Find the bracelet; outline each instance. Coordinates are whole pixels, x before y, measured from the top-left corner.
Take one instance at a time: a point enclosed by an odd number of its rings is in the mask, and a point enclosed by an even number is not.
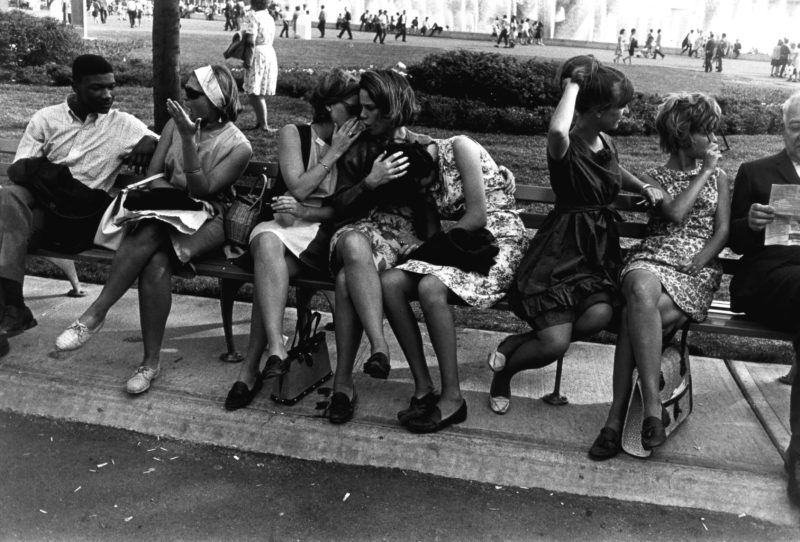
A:
[[[319,161],[318,164],[322,166],[326,171],[326,172],[330,173],[331,169],[329,166],[322,161]]]

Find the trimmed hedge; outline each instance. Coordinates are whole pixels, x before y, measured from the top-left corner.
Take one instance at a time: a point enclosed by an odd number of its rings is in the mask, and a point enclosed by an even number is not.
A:
[[[421,63],[409,67],[407,71],[412,87],[419,92],[465,100],[475,100],[492,107],[521,107],[531,109],[541,106],[557,104],[561,90],[553,82],[558,64],[552,61],[543,61],[532,59],[521,59],[512,56],[456,50],[428,55]]]
[[[418,95],[421,107],[418,124],[445,129],[514,134],[546,134],[550,118],[560,98],[560,90],[553,82],[557,67],[557,62],[521,58],[505,55],[457,50],[432,54],[407,69],[407,77]],[[118,85],[153,87],[152,63],[148,60],[127,60],[129,51],[142,46],[140,42],[83,41],[77,31],[51,18],[38,18],[16,11],[0,12],[0,81],[40,85],[71,85],[71,60],[79,54],[90,52],[103,55],[113,63]],[[781,102],[787,97],[771,90],[732,87],[725,89],[717,98],[724,115],[724,130],[730,134],[776,134],[782,131]],[[628,106],[629,114],[623,118],[617,131],[618,135],[650,135],[655,133],[654,120],[661,96],[638,93]],[[299,98],[309,95],[320,75],[313,70],[296,67],[282,70],[278,79],[277,94]],[[241,65],[231,65],[232,71],[241,90],[244,74]],[[181,67],[182,76],[187,77],[192,67]]]

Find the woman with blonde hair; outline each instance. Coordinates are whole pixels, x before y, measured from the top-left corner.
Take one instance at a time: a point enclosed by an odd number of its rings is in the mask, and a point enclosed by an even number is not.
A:
[[[650,188],[663,194],[663,199],[653,212],[648,225],[648,236],[630,251],[621,273],[622,291],[625,300],[616,347],[613,382],[613,401],[605,425],[589,451],[590,459],[601,460],[612,458],[621,450],[620,436],[632,387],[632,371],[637,367],[642,385],[644,416],[641,434],[643,448],[649,450],[662,445],[666,439],[659,389],[661,357],[663,337],[670,336],[688,320],[704,321],[723,272],[716,255],[726,246],[729,231],[730,190],[726,173],[716,165],[721,157],[715,134],[720,127],[721,109],[714,99],[702,93],[669,94],[659,107],[656,123],[661,149],[669,154],[666,164],[648,170],[642,178]]]
[[[128,229],[112,261],[109,276],[100,294],[87,310],[56,339],[57,351],[70,351],[80,349],[102,328],[109,310],[137,279],[144,354],[141,364],[126,384],[127,393],[138,394],[147,390],[160,372],[159,358],[167,319],[171,308],[171,278],[174,266],[179,269],[196,257],[221,248],[225,241],[222,217],[232,195],[231,187],[244,171],[252,155],[251,144],[234,123],[241,109],[236,82],[226,66],[213,65],[195,69],[185,83],[185,107],[173,100],[167,99],[167,110],[171,117],[164,128],[148,168],[148,176],[164,172],[168,180],[154,181],[148,189],[167,188],[186,192],[193,198],[207,202],[214,209],[214,215],[193,234],[182,234],[163,222],[153,219],[139,221]]]

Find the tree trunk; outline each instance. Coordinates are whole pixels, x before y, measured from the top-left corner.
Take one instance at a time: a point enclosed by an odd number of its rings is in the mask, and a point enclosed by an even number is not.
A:
[[[168,120],[169,116],[166,110],[166,101],[169,97],[174,100],[180,100],[180,68],[179,64],[180,50],[180,27],[179,0],[154,0],[152,39],[153,49],[153,89],[155,132],[160,133]]]

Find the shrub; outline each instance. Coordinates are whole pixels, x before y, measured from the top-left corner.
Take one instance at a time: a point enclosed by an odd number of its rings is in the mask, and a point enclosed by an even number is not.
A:
[[[514,106],[530,108],[557,104],[561,90],[552,82],[558,63],[533,59],[521,60],[513,56],[456,50],[428,55],[420,63],[408,67],[409,81],[415,90],[423,93],[465,100],[476,100],[490,106],[499,107]]]
[[[32,16],[16,10],[0,12],[0,65],[9,68],[13,67],[42,66],[52,63],[66,65],[70,65],[73,58],[82,52],[83,42],[81,35],[72,26],[62,26],[57,20],[47,17],[41,18]]]

